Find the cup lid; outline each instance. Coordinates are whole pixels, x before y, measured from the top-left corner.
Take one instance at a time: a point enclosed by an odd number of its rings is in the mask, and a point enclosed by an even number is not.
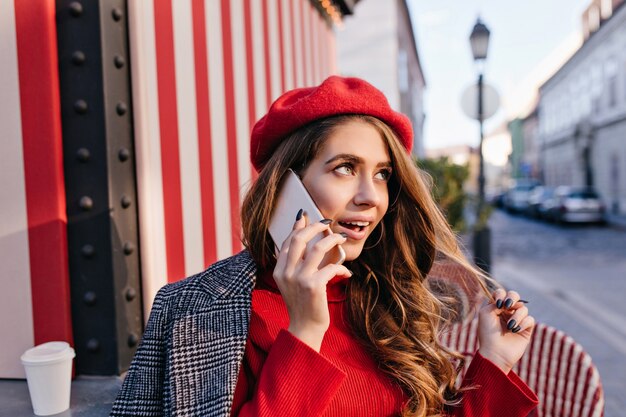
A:
[[[21,358],[22,363],[27,364],[36,364],[51,363],[68,359],[74,358],[75,354],[74,350],[67,342],[57,341],[40,344],[25,351]]]

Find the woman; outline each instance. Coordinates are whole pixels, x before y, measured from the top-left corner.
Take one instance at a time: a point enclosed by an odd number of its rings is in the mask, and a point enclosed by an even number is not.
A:
[[[424,281],[437,255],[453,259],[471,269],[459,251],[456,241],[409,156],[414,135],[408,118],[392,110],[382,93],[361,79],[331,77],[317,87],[290,91],[279,98],[252,130],[251,161],[260,174],[243,202],[242,219],[245,251],[210,267],[202,273],[163,288],[157,295],[144,337],[114,407],[111,415],[322,416],[427,416],[443,414],[462,416],[526,416],[538,402],[535,396],[511,370],[528,345],[534,322],[516,292],[499,289],[479,312],[480,349],[472,362],[461,390],[455,388],[457,355],[446,350],[438,341],[444,304],[429,291]],[[326,220],[309,224],[306,213],[295,211],[293,231],[277,252],[267,230],[278,193],[278,183],[289,167],[297,172]],[[325,254],[340,244],[346,253],[345,264],[318,267]],[[306,244],[320,232],[327,235],[313,246]]]

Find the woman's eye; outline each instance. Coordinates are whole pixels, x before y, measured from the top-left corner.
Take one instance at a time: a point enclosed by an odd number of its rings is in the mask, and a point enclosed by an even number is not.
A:
[[[375,177],[375,178],[386,181],[391,177],[391,170],[384,170],[379,172],[378,172]]]
[[[351,166],[347,165],[339,165],[335,170],[340,173],[346,175],[350,175],[353,173],[353,169]]]

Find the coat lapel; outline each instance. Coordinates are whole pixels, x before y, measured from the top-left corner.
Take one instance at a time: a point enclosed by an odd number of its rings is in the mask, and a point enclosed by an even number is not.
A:
[[[229,416],[240,366],[243,358],[249,327],[252,290],[254,286],[256,270],[255,264],[248,252],[244,251],[233,257],[215,264],[197,277],[178,298],[171,330],[170,346],[168,353],[168,366],[172,409],[171,414],[175,416]]]

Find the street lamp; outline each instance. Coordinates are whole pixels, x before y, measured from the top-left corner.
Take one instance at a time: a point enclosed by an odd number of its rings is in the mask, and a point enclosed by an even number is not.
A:
[[[489,227],[483,213],[485,204],[485,183],[483,149],[483,142],[484,136],[483,129],[484,111],[483,88],[483,64],[487,57],[490,32],[483,22],[478,18],[470,35],[470,42],[474,60],[479,64],[479,72],[477,85],[478,89],[478,118],[480,129],[479,160],[478,193],[478,200],[476,224],[473,237],[474,257],[475,264],[489,274],[491,267],[491,239]]]

